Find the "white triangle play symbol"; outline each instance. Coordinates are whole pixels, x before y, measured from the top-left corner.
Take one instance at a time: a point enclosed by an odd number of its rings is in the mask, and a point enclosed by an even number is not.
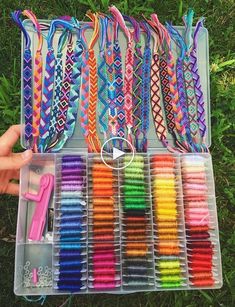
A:
[[[124,155],[125,155],[125,152],[122,151],[114,147],[113,150],[113,160],[115,160]]]

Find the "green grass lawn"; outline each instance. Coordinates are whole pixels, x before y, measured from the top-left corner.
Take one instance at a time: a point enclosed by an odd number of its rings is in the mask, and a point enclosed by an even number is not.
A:
[[[147,307],[156,306],[186,306],[191,307],[226,306],[230,307],[235,306],[235,267],[234,263],[235,249],[235,229],[234,225],[235,215],[235,157],[233,152],[235,147],[234,135],[235,127],[235,0],[197,0],[193,1],[173,0],[129,0],[115,1],[103,0],[99,1],[89,0],[39,0],[24,1],[12,0],[1,0],[0,7],[0,135],[11,125],[19,122],[20,104],[20,35],[19,31],[8,16],[12,10],[29,8],[40,18],[46,19],[64,15],[70,15],[82,20],[87,9],[106,11],[109,4],[115,4],[124,13],[138,17],[142,12],[147,16],[153,12],[157,13],[161,21],[171,20],[175,24],[182,24],[182,16],[190,6],[194,9],[197,17],[202,16],[206,17],[206,26],[209,30],[210,40],[211,101],[212,137],[211,153],[213,158],[215,180],[223,267],[223,286],[220,290],[208,291],[177,291],[133,294],[127,295],[91,295],[64,297],[47,297],[44,306],[60,306],[66,301],[63,306],[100,306],[104,307],[123,306]],[[0,196],[0,307],[13,306],[26,306],[30,305],[23,298],[14,296],[13,291],[14,251],[14,236],[16,227],[17,205],[17,197]],[[18,144],[16,150],[21,149]]]

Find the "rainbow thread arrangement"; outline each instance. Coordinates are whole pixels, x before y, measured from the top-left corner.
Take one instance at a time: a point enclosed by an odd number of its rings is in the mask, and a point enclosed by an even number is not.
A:
[[[155,234],[156,242],[155,246],[156,262],[156,273],[157,281],[162,288],[180,288],[185,285],[184,279],[184,274],[186,270],[185,265],[184,242],[184,238],[182,228],[182,221],[180,221],[180,213],[178,209],[178,195],[179,183],[177,179],[176,169],[177,165],[177,158],[169,154],[161,155],[151,155],[152,195],[153,193],[153,206],[155,226]]]
[[[215,278],[214,266],[213,262],[215,250],[217,248],[217,244],[213,242],[213,236],[211,231],[213,228],[213,222],[211,216],[209,205],[208,188],[208,181],[207,177],[208,167],[206,159],[202,156],[191,155],[187,155],[182,158],[183,191],[184,195],[185,221],[187,238],[187,243],[188,265],[191,285],[195,287],[208,287],[212,286],[216,283]]]
[[[48,294],[59,293],[99,293],[104,292],[127,293],[135,291],[147,291],[201,289],[213,289],[221,286],[221,268],[214,190],[210,186],[210,178],[212,178],[212,166],[209,154],[176,154],[164,153],[136,154],[131,163],[132,155],[128,154],[114,162],[107,154],[106,160],[112,166],[120,169],[112,169],[102,163],[100,155],[92,154],[55,155],[55,169],[56,185],[54,197],[55,204],[53,239],[51,243],[46,239],[41,242],[28,242],[26,248],[36,246],[46,258],[47,268],[52,270],[53,284],[44,282],[37,291],[36,286],[30,279],[30,272],[27,273],[22,284],[39,292],[46,288]],[[35,255],[26,254],[25,262],[35,264]],[[41,271],[37,275],[41,278]]]
[[[123,171],[122,187],[121,190],[122,222],[122,237],[124,242],[124,246],[122,250],[123,258],[122,266],[123,272],[123,286],[128,289],[150,289],[154,286],[153,265],[151,260],[153,254],[150,242],[152,241],[151,214],[151,208],[148,190],[149,189],[147,180],[148,176],[148,169],[146,168],[147,158],[142,155],[135,155],[131,164],[127,166],[130,161],[131,157],[127,155],[124,159],[123,166],[126,166]]]
[[[54,262],[54,277],[55,289],[62,291],[76,292],[86,289],[86,276],[87,272],[86,245],[87,228],[86,221],[87,215],[86,184],[86,158],[79,155],[66,155],[61,158],[60,171],[62,175],[58,178],[57,176],[57,202],[55,210],[54,241],[55,241],[54,252],[55,261]]]
[[[90,171],[89,198],[90,196],[89,221],[89,237],[92,242],[90,246],[89,259],[89,288],[100,291],[103,290],[111,290],[120,287],[120,247],[116,244],[119,240],[119,213],[117,203],[117,175],[114,170],[106,166],[101,160],[100,156],[93,156],[89,159],[90,165],[89,169]]]
[[[161,144],[172,152],[208,152],[205,142],[206,133],[205,102],[198,69],[197,48],[199,35],[203,29],[203,18],[199,19],[193,32],[193,11],[191,10],[183,17],[184,29],[182,35],[170,24],[162,25],[156,14],[152,14],[149,19],[138,21],[131,17],[122,15],[114,5],[109,8],[110,15],[87,12],[88,22],[81,22],[72,17],[65,16],[47,23],[40,23],[34,14],[28,10],[12,12],[12,18],[22,32],[25,40],[25,47],[23,57],[23,98],[25,130],[24,141],[26,147],[31,148],[36,152],[59,152],[77,130],[81,130],[89,152],[100,152],[101,141],[117,136],[127,138],[138,152],[147,152],[151,110],[156,134]],[[33,32],[37,32],[38,44],[35,54],[32,51],[31,36]],[[120,32],[126,37],[127,45],[120,49]],[[85,33],[92,30],[92,38],[87,41]],[[22,22],[25,15],[31,22]],[[100,51],[95,51],[95,44]],[[114,144],[121,149],[121,144]],[[66,55],[64,61],[62,54]]]

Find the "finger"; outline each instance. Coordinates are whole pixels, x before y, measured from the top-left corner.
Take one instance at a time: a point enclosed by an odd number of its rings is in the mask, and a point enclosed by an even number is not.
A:
[[[12,172],[11,179],[19,180],[20,178],[20,171],[18,170],[13,170]]]
[[[32,157],[32,151],[30,150],[26,150],[26,151],[22,153],[12,154],[11,156],[5,157],[0,157],[0,170],[15,170],[19,169],[23,166],[27,164],[31,161]]]
[[[12,125],[0,138],[0,155],[3,156],[8,155],[10,151],[11,153],[12,148],[18,140],[20,136],[21,132],[21,125]]]
[[[5,192],[7,194],[15,195],[19,195],[19,184],[13,183],[10,182],[8,185],[8,186]]]

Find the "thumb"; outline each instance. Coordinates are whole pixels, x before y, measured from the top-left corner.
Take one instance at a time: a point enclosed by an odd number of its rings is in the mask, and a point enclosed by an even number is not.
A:
[[[22,153],[14,153],[10,156],[4,157],[0,157],[0,170],[13,170],[18,169],[27,164],[31,161],[32,157],[32,152],[31,150],[27,150]]]

